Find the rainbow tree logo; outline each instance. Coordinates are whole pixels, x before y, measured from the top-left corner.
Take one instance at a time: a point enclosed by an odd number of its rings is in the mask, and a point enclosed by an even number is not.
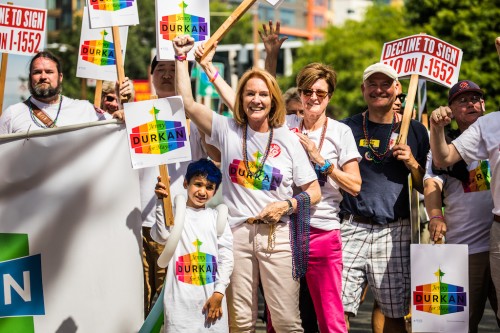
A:
[[[232,182],[243,186],[250,189],[271,191],[277,189],[282,182],[283,176],[278,168],[276,168],[269,165],[263,165],[260,161],[264,155],[259,151],[258,151],[252,155],[255,157],[255,161],[248,161],[248,165],[250,169],[249,173],[244,162],[240,160],[234,159],[232,163],[229,166],[229,174]]]
[[[181,9],[181,13],[167,16],[163,16],[160,22],[159,30],[164,40],[172,40],[179,35],[188,35],[194,38],[195,41],[202,41],[206,39],[208,32],[207,24],[205,18],[185,13],[185,8],[189,6],[184,1],[178,5]]]
[[[445,315],[464,311],[464,308],[467,304],[467,296],[463,287],[447,284],[442,282],[442,277],[446,274],[439,269],[435,274],[438,278],[438,282],[430,284],[422,285],[416,287],[416,291],[413,292],[413,301],[417,311],[426,312],[439,315]]]
[[[185,146],[187,141],[186,129],[185,128],[180,121],[171,121],[159,120],[155,117],[161,111],[153,106],[149,113],[153,115],[154,120],[145,124],[132,128],[132,132],[130,135],[131,148],[134,149],[136,154],[163,154]]]
[[[217,258],[211,254],[200,252],[200,248],[203,243],[197,238],[196,241],[192,243],[196,248],[196,252],[190,253],[179,257],[176,263],[176,275],[178,280],[182,282],[194,285],[204,285],[214,283],[216,279],[217,265]]]
[[[90,4],[93,8],[95,10],[116,11],[127,8],[133,6],[133,4],[135,0],[90,0]]]
[[[101,33],[102,37],[103,36],[102,40],[98,40],[84,41],[81,47],[80,55],[84,61],[87,61],[100,66],[115,65],[116,61],[114,47],[114,43],[105,40],[105,38],[108,34],[104,29]]]

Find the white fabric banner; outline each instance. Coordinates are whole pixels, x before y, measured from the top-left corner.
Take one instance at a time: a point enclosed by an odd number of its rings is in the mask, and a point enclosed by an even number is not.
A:
[[[138,173],[130,167],[125,126],[113,120],[89,124],[83,127],[74,126],[70,128],[32,132],[28,139],[20,135],[0,136],[0,247],[0,331],[9,326],[9,332],[102,332],[112,333],[137,332],[143,322],[143,280],[141,254],[141,223]],[[3,251],[6,244],[10,244],[7,251]]]
[[[411,274],[412,306],[411,310],[412,316],[412,332],[435,332],[464,333],[468,332],[469,314],[469,307],[468,258],[468,245],[459,244],[442,244],[438,245],[424,244],[411,244]]]

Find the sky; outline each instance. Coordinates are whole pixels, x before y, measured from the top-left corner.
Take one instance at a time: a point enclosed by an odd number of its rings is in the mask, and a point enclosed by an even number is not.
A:
[[[9,54],[5,86],[3,106],[3,110],[13,104],[20,102],[22,97],[28,98],[29,94],[26,83],[24,87],[19,79],[20,76],[26,78],[28,75],[28,65],[31,58],[30,56],[25,56]],[[46,0],[0,0],[0,4],[7,4],[8,2],[12,2],[14,6],[19,6],[33,8],[46,8]],[[47,36],[45,39],[45,43],[47,43]]]

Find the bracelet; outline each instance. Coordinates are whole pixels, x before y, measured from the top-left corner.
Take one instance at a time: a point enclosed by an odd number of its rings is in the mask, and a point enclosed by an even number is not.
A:
[[[430,217],[429,221],[433,220],[434,219],[440,219],[444,221],[444,217],[441,215],[436,215],[438,216],[434,216]]]
[[[209,82],[213,83],[219,75],[219,71],[217,70],[214,75],[209,81]]]
[[[187,59],[187,56],[185,55],[175,55],[174,58],[179,61],[183,61]]]
[[[319,167],[319,172],[323,173],[321,174],[326,174],[327,171],[333,166],[331,162],[329,161],[331,160],[325,160],[325,165],[323,165],[320,169]]]
[[[284,200],[288,203],[288,208],[285,214],[286,216],[287,214],[287,216],[292,214],[294,209],[293,210],[293,205],[291,200],[289,199]]]

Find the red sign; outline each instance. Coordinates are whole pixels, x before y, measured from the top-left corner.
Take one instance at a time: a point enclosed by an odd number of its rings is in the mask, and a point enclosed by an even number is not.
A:
[[[3,52],[26,55],[32,55],[44,48],[47,13],[46,9],[39,9],[0,4],[0,52]]]
[[[462,50],[450,44],[431,36],[422,34],[420,35],[415,35],[389,42],[384,44],[380,61],[393,67],[398,73],[399,77],[405,77],[413,74],[417,74],[437,83],[441,84],[449,88],[458,81],[460,67],[463,53]]]

